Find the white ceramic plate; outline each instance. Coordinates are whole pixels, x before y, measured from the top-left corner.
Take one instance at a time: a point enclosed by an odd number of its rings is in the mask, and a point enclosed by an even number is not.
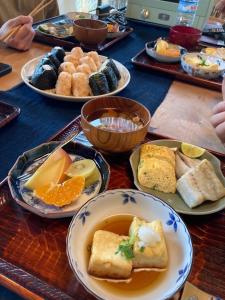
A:
[[[130,162],[134,178],[134,183],[136,187],[140,190],[151,194],[161,199],[173,207],[174,210],[180,213],[191,215],[205,215],[214,213],[219,211],[225,208],[225,197],[213,202],[214,201],[207,201],[198,206],[194,208],[188,207],[177,191],[175,194],[171,193],[165,193],[161,192],[142,186],[139,182],[137,176],[137,171],[139,162],[140,152],[140,146],[135,150],[134,150],[130,157]],[[222,173],[220,166],[220,161],[212,154],[206,151],[199,159],[206,159],[210,161],[214,167],[215,171],[217,175],[225,186],[225,179]],[[158,145],[173,148],[180,148],[181,142],[173,140],[168,140],[156,140],[150,143]]]
[[[91,99],[98,98],[102,96],[107,96],[114,95],[118,93],[124,89],[129,84],[130,80],[130,74],[128,70],[124,65],[119,62],[115,60],[114,61],[121,74],[121,78],[119,82],[118,88],[114,91],[103,95],[95,96],[80,97],[68,96],[56,95],[55,93],[48,91],[39,89],[35,87],[30,83],[29,79],[30,77],[33,73],[36,66],[43,56],[40,56],[36,58],[31,60],[24,65],[21,71],[21,76],[25,84],[38,93],[44,96],[55,99],[55,100],[64,101],[81,102],[85,102]],[[100,56],[102,62],[108,58],[104,56]]]
[[[159,199],[146,193],[140,191],[129,189],[120,189],[108,191],[99,195],[86,203],[78,212],[71,222],[67,238],[67,253],[70,265],[75,274],[87,291],[99,299],[106,300],[128,300],[132,299],[145,300],[159,300],[168,299],[178,291],[185,282],[191,269],[193,255],[192,242],[188,230],[179,215],[168,205]],[[103,220],[114,215],[134,215],[139,217],[148,221],[152,221],[157,219],[161,220],[167,246],[169,259],[168,268],[151,288],[133,292],[132,290],[125,293],[114,293],[112,289],[108,289],[106,285],[102,285],[97,281],[87,274],[87,238],[92,233],[94,228]]]

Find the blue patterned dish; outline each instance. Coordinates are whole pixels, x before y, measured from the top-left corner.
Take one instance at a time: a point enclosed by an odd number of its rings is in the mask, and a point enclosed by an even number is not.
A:
[[[197,53],[193,52],[194,53],[187,53],[181,56],[181,65],[184,71],[190,75],[207,79],[216,79],[223,76],[225,71],[225,62],[223,59],[213,56],[211,56],[196,52]],[[213,64],[218,65],[218,70],[214,70],[197,66],[194,64],[190,63],[190,59],[197,59],[200,58],[204,63],[204,61],[208,62],[213,65]]]
[[[88,158],[94,160],[100,173],[99,180],[86,188],[84,190],[78,200],[71,204],[62,207],[58,207],[44,204],[44,202],[33,196],[33,192],[25,188],[24,185],[28,178],[24,179],[20,177],[23,174],[28,173],[32,174],[44,160],[43,156],[53,151],[59,144],[59,142],[52,142],[41,145],[22,154],[17,160],[8,175],[8,181],[11,193],[14,199],[18,204],[36,214],[48,218],[59,218],[72,216],[76,213],[78,209],[90,199],[107,189],[110,173],[109,166],[101,154],[92,148],[86,146],[78,143],[71,142],[65,145],[63,148],[71,157],[73,161],[82,159],[83,158]]]
[[[67,240],[67,253],[72,270],[83,285],[90,293],[99,299],[106,300],[124,300],[133,299],[144,300],[155,299],[160,300],[169,298],[179,290],[185,282],[190,272],[192,263],[193,251],[191,239],[188,231],[184,223],[178,214],[168,205],[156,197],[140,191],[129,189],[119,189],[105,192],[90,200],[81,208],[70,224]],[[135,295],[115,294],[111,290],[104,286],[100,286],[98,281],[89,276],[87,272],[87,242],[86,238],[92,233],[94,228],[103,220],[111,216],[118,215],[135,215],[148,221],[152,221],[157,219],[161,220],[163,226],[169,257],[168,269],[164,274],[159,282],[151,289],[141,290],[139,295],[135,290]]]

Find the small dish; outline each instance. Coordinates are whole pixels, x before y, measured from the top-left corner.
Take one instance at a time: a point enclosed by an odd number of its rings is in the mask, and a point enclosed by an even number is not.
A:
[[[176,63],[180,61],[183,54],[187,52],[188,51],[184,48],[180,46],[177,46],[177,47],[180,51],[180,56],[176,57],[171,57],[158,54],[155,49],[156,41],[152,41],[154,42],[147,42],[145,45],[146,53],[151,57],[160,62],[165,63]]]
[[[146,193],[130,189],[119,189],[105,192],[91,200],[82,207],[72,221],[70,225],[67,237],[67,254],[71,268],[78,279],[89,293],[101,300],[120,300],[137,299],[141,300],[158,299],[167,299],[173,296],[182,286],[185,282],[190,272],[192,263],[193,253],[191,238],[185,225],[179,215],[168,205],[159,199]],[[169,259],[168,269],[159,276],[159,280],[153,283],[150,287],[139,290],[140,291],[126,288],[122,293],[117,290],[109,288],[107,285],[103,285],[98,281],[91,277],[87,272],[87,261],[88,257],[87,240],[90,235],[99,223],[105,219],[114,215],[135,215],[147,221],[161,220],[166,241]]]
[[[45,23],[39,25],[36,30],[41,34],[43,34],[49,36],[50,36],[61,39],[65,39],[70,37],[73,36],[73,25],[71,24],[66,23],[62,24],[56,23]]]
[[[118,61],[114,60],[114,62],[119,70],[121,75],[121,78],[118,85],[117,89],[107,94],[102,95],[98,96],[92,96],[80,97],[70,96],[58,95],[53,92],[55,91],[47,90],[42,90],[35,87],[30,83],[30,78],[34,71],[36,66],[43,57],[43,55],[38,57],[37,57],[27,62],[23,67],[21,71],[21,75],[22,79],[26,85],[38,93],[44,96],[57,100],[62,101],[81,102],[85,102],[91,99],[95,99],[100,97],[103,96],[107,96],[114,95],[126,88],[130,81],[130,73],[126,67]],[[106,56],[100,56],[101,61],[104,62],[107,58]]]
[[[48,218],[60,218],[72,216],[76,213],[78,209],[90,199],[107,189],[110,173],[109,166],[101,154],[93,149],[78,143],[70,142],[62,148],[70,155],[73,160],[79,160],[82,158],[88,158],[94,160],[95,164],[96,164],[101,175],[99,180],[84,190],[78,200],[71,204],[60,208],[55,206],[46,205],[40,200],[33,196],[33,193],[24,187],[25,182],[29,179],[24,180],[24,179],[19,177],[27,172],[32,174],[43,161],[42,157],[51,152],[59,145],[59,142],[52,142],[43,144],[33,149],[29,150],[18,157],[17,161],[9,172],[8,177],[8,181],[11,193],[14,199],[19,205],[40,216]]]
[[[225,71],[225,62],[224,60],[217,57],[207,55],[196,52],[192,52],[194,53],[187,53],[181,56],[181,65],[184,71],[190,75],[207,79],[216,79],[223,76]],[[209,63],[213,66],[214,65],[218,65],[218,69],[213,69],[207,68],[206,64],[206,68],[199,66],[201,65],[196,65],[195,63],[191,63],[191,60],[198,60],[200,59],[203,63],[205,62]]]
[[[136,187],[140,190],[153,195],[161,199],[168,204],[172,206],[174,210],[178,212],[183,214],[194,215],[205,215],[214,213],[224,209],[225,207],[225,197],[221,198],[221,199],[214,202],[205,202],[199,206],[195,208],[189,208],[185,203],[177,191],[175,194],[169,193],[165,193],[150,189],[141,185],[138,180],[137,175],[137,170],[139,162],[140,148],[138,148],[130,155],[130,162],[134,178],[134,183]],[[210,161],[214,167],[217,175],[225,186],[225,179],[222,173],[220,166],[220,162],[214,155],[207,151],[203,155],[200,159],[206,159]],[[157,145],[173,148],[180,148],[181,142],[174,140],[168,140],[157,140],[150,143]]]

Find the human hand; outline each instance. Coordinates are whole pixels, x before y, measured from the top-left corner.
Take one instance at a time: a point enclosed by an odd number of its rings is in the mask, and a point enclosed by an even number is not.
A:
[[[225,78],[223,81],[222,89],[223,97],[223,101],[220,102],[216,105],[215,106],[212,111],[213,114],[211,118],[211,122],[214,127],[217,134],[223,143],[225,143]]]
[[[13,28],[19,25],[21,25],[21,27],[13,36],[9,38],[5,41],[8,46],[19,50],[23,50],[24,51],[29,49],[31,45],[35,33],[32,27],[33,20],[32,17],[28,16],[19,16],[15,18],[10,20],[9,20],[5,23],[3,25],[0,29],[0,36],[5,34],[7,32]]]

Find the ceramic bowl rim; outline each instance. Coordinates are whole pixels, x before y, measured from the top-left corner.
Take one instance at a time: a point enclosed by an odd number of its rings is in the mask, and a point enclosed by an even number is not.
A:
[[[190,268],[188,272],[184,277],[182,281],[178,286],[175,291],[171,293],[165,298],[159,299],[161,300],[165,300],[171,297],[177,293],[184,285],[192,270],[193,266],[194,249],[191,235],[185,223],[180,215],[168,204],[159,198],[156,197],[152,195],[142,191],[133,189],[131,188],[118,188],[120,189],[115,189],[107,190],[104,192],[87,201],[84,205],[81,206],[77,212],[73,217],[70,223],[67,231],[66,242],[66,252],[69,264],[72,271],[75,275],[77,279],[85,289],[86,291],[100,300],[108,300],[105,298],[103,298],[91,290],[89,288],[86,284],[84,284],[79,275],[77,271],[73,266],[70,256],[69,251],[69,240],[71,236],[72,232],[72,226],[75,220],[79,217],[80,213],[80,212],[84,207],[92,202],[96,202],[99,196],[104,197],[113,192],[115,193],[128,192],[134,192],[139,194],[143,194],[146,196],[151,197],[155,200],[161,203],[165,206],[171,209],[176,216],[178,216],[181,221],[181,222],[186,230],[186,233],[189,239],[190,243],[191,254],[190,259],[191,265],[190,263]]]
[[[143,130],[143,128],[148,128],[150,124],[151,120],[151,114],[147,107],[137,101],[126,97],[119,96],[115,96],[111,95],[113,96],[104,96],[97,98],[92,99],[87,102],[82,106],[81,111],[81,119],[83,119],[92,129],[96,129],[100,131],[101,132],[111,132],[109,133],[113,135],[117,134],[124,135],[133,133],[137,133]],[[146,123],[145,121],[143,127],[133,130],[124,132],[110,131],[106,129],[98,128],[92,125],[87,119],[84,115],[84,111],[85,107],[91,103],[102,99],[103,98],[119,98],[123,100],[125,100],[132,101],[133,103],[138,105],[142,107],[146,112],[148,116],[148,119]],[[82,124],[81,122],[81,126],[82,128]]]
[[[82,29],[94,31],[98,31],[107,29],[107,24],[104,22],[100,20],[91,19],[85,18],[81,18],[83,19],[78,19],[73,21],[73,24],[75,27],[79,27],[77,28]],[[92,22],[93,21],[94,21],[102,25],[102,27],[98,28],[94,28],[83,26],[85,25],[76,24],[77,21],[81,21],[79,20],[87,20]],[[104,25],[106,26],[103,26]]]

